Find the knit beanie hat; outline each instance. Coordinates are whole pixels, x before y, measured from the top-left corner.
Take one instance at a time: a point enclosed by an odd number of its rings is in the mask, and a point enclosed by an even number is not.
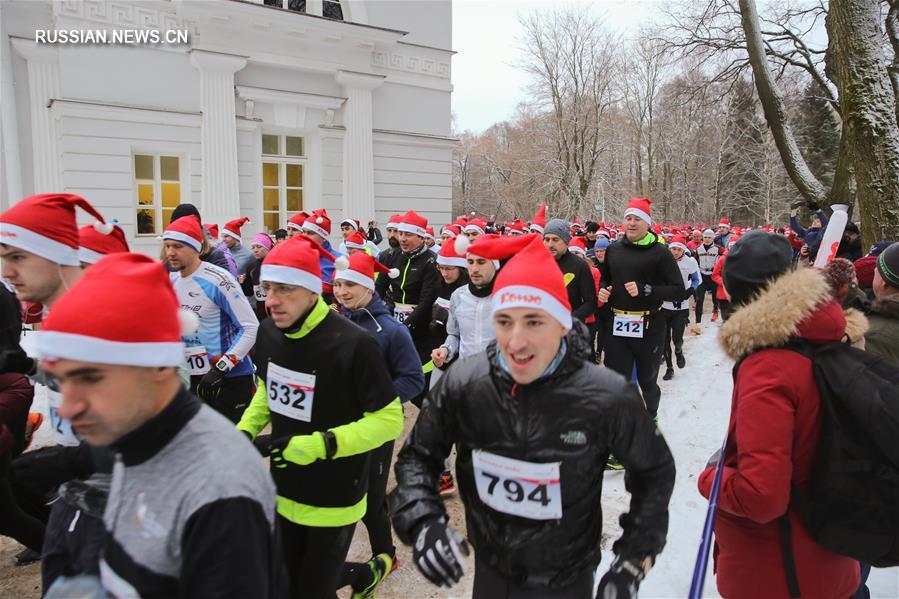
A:
[[[267,234],[263,233],[259,233],[254,236],[252,240],[251,245],[257,245],[265,248],[270,251],[273,248],[274,244],[271,238]]]
[[[606,249],[609,247],[610,243],[609,239],[604,237],[598,237],[594,245],[594,250],[602,249]]]
[[[836,292],[852,283],[856,276],[855,269],[851,261],[842,258],[835,258],[824,267],[824,273],[834,292]]]
[[[122,252],[103,257],[94,265],[57,301],[37,335],[37,351],[45,360],[65,359],[106,364],[146,367],[178,366],[184,361],[182,335],[191,333],[196,329],[197,319],[191,312],[181,311],[168,274],[161,264],[144,255]],[[97,297],[116,309],[96,310]]]
[[[187,203],[182,203],[175,207],[170,218],[170,223],[175,221],[183,217],[193,215],[202,223],[202,220],[198,209],[193,204]]]
[[[881,253],[877,259],[877,269],[881,276],[888,285],[895,288],[899,288],[899,241],[892,244]]]
[[[543,231],[544,236],[551,234],[556,235],[563,240],[566,244],[571,241],[570,225],[567,221],[560,219],[552,219],[546,225]]]
[[[760,231],[750,231],[729,248],[723,268],[724,284],[734,304],[744,304],[751,300],[754,295],[772,281],[789,270],[792,265],[792,249],[785,237]]]

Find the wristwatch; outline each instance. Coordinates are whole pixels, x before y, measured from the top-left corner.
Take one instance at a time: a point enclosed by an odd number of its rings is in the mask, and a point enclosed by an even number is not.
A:
[[[324,440],[326,452],[326,459],[332,459],[336,453],[337,449],[337,442],[336,437],[332,431],[328,430],[322,432]]]
[[[224,373],[227,373],[234,367],[235,363],[229,355],[223,355],[215,364],[216,369]]]

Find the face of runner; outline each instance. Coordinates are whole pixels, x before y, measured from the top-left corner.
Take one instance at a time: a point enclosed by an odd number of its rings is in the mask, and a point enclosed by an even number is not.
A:
[[[266,293],[265,305],[274,324],[281,329],[289,328],[302,316],[310,311],[317,301],[318,295],[302,287],[272,282],[264,281],[261,286]]]
[[[325,238],[318,234],[312,231],[308,230],[303,230],[302,233],[307,236],[315,240],[319,244],[324,246],[325,242],[326,242]]]
[[[449,240],[453,239],[452,235],[448,234],[450,233],[441,233],[441,243],[445,243]]]
[[[47,299],[59,294],[62,283],[62,279],[59,265],[35,254],[9,245],[0,244],[0,259],[2,259],[2,276],[10,282],[15,288],[17,297],[21,300],[45,304]]]
[[[586,238],[589,240],[595,240],[597,237],[597,232],[588,230],[586,233]]]
[[[92,445],[109,445],[134,430],[161,411],[169,397],[159,400],[155,392],[159,385],[172,380],[175,376],[172,368],[152,368],[110,365],[69,360],[59,360],[54,362],[42,361],[43,369],[57,379],[63,398],[58,410],[60,416],[71,421],[74,430]]]
[[[264,259],[267,254],[269,250],[263,246],[254,244],[251,246],[251,250],[255,258],[260,261]]]
[[[356,253],[360,252],[364,252],[364,250],[356,248],[350,247],[348,247],[347,250],[348,254],[351,256]]]
[[[469,255],[467,259],[467,268],[469,276],[469,280],[477,287],[483,287],[489,284],[494,278],[496,271],[491,260],[488,260],[478,256],[473,255]]]
[[[183,271],[195,268],[200,261],[199,253],[188,245],[171,240],[164,240],[164,252],[167,261],[172,268],[177,271]]]
[[[341,232],[344,240],[350,236],[350,235],[356,231],[355,227],[348,224],[342,224],[340,228],[341,228]]]
[[[684,254],[684,250],[680,248],[675,247],[671,247],[670,250],[672,254],[676,260],[680,260],[683,256]]]
[[[704,245],[709,246],[714,242],[714,237],[710,235],[706,235],[708,236],[703,236],[702,240]]]
[[[530,308],[509,308],[497,312],[494,316],[494,327],[498,346],[513,378],[518,384],[528,384],[540,377],[558,353],[561,340],[567,332],[559,322],[544,311]]]
[[[291,238],[295,237],[302,234],[302,231],[298,229],[291,227],[287,229],[288,233],[288,239]]]
[[[627,215],[624,220],[624,233],[630,241],[635,242],[644,238],[648,232],[650,224],[636,215]]]
[[[872,288],[874,292],[875,298],[879,299],[891,295],[899,295],[899,290],[896,289],[888,285],[876,267],[874,272]]]
[[[425,238],[425,243],[429,248],[434,246],[436,244],[436,240],[429,238]]]
[[[451,284],[457,281],[461,275],[461,271],[458,267],[445,265],[438,265],[438,269],[443,279],[446,284]]]
[[[474,230],[470,230],[465,232],[464,233],[468,238],[470,242],[472,242],[478,237],[480,233],[478,231]]]
[[[556,260],[559,260],[567,251],[568,244],[562,238],[557,235],[551,234],[545,234],[543,237],[544,244]]]
[[[350,310],[358,310],[365,307],[370,303],[372,296],[372,291],[363,286],[351,281],[340,279],[335,279],[333,285],[334,297],[341,305]]]
[[[234,247],[239,244],[239,240],[235,238],[230,235],[223,235],[223,243],[230,249]]]
[[[718,235],[722,236],[726,235],[729,231],[730,230],[726,227],[719,227],[717,230]]]
[[[601,249],[595,249],[595,258],[596,262],[600,263],[604,263],[605,259],[606,251],[605,247]]]
[[[418,235],[404,231],[399,231],[398,234],[399,245],[402,251],[406,253],[412,252],[419,249],[424,243],[424,238]]]

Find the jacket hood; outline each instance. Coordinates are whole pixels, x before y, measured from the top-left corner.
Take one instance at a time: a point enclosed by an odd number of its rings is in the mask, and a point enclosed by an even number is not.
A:
[[[812,268],[802,268],[784,274],[769,285],[751,302],[739,308],[721,328],[719,341],[729,357],[736,361],[752,352],[763,348],[781,346],[796,336],[816,344],[842,340],[847,335],[851,341],[859,340],[868,329],[867,319],[858,310],[850,309],[844,312],[834,299],[829,284],[820,270]]]
[[[899,295],[878,299],[873,303],[870,309],[870,314],[899,320]]]

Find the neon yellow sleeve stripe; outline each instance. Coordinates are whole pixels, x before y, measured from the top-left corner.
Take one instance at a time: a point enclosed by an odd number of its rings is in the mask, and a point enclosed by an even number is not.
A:
[[[270,423],[270,414],[268,406],[268,401],[265,383],[262,379],[257,377],[257,390],[250,403],[244,412],[237,426],[238,429],[247,432],[254,438]]]
[[[357,522],[365,515],[367,504],[367,493],[356,505],[344,507],[321,507],[300,503],[281,496],[277,496],[277,513],[294,524],[316,527],[341,527]]]
[[[399,397],[397,397],[389,404],[376,412],[366,412],[360,420],[330,429],[335,436],[337,443],[337,450],[333,459],[341,458],[360,454],[371,450],[399,437],[402,432],[403,424],[403,412]]]

